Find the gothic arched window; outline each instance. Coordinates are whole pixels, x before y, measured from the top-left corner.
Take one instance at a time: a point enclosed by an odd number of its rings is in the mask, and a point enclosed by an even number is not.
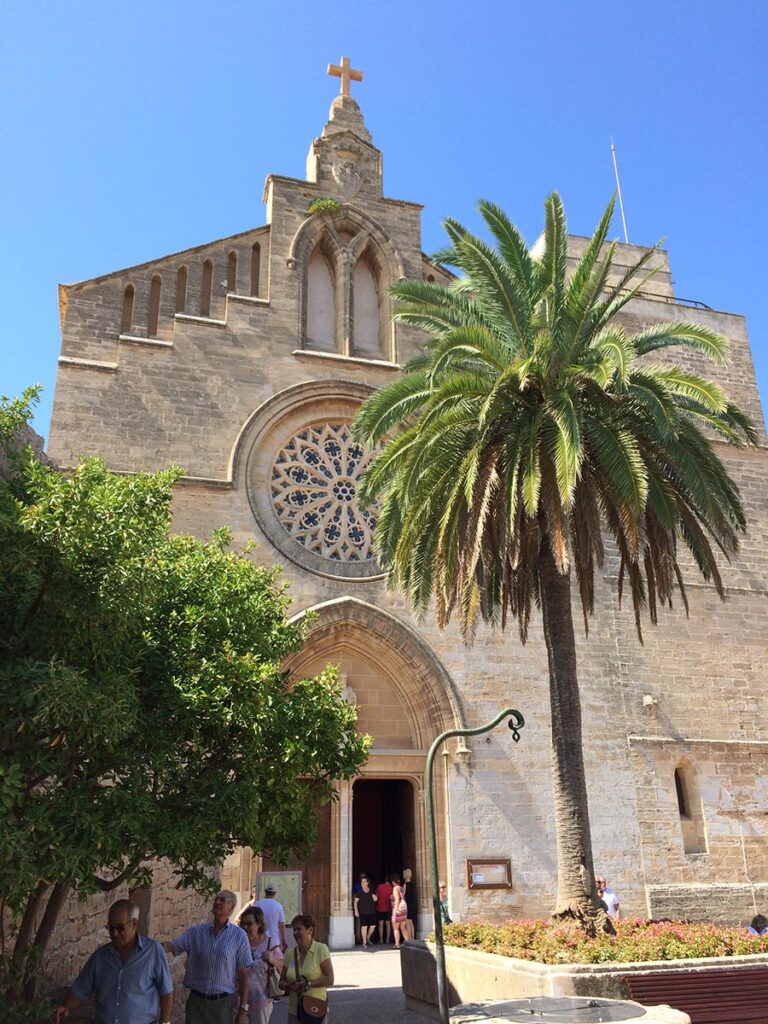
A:
[[[176,287],[175,310],[177,312],[183,313],[186,308],[187,282],[188,278],[188,271],[186,266],[181,266],[177,273]]]
[[[124,290],[121,324],[121,334],[130,334],[133,316],[134,296],[135,291],[133,284],[127,284]]]
[[[260,279],[260,243],[254,243],[251,250],[250,283],[250,295],[253,297],[259,297]]]
[[[352,278],[353,344],[354,352],[362,354],[380,355],[380,325],[379,296],[376,278],[367,259],[361,258],[355,265]]]
[[[201,290],[200,307],[200,315],[203,317],[210,317],[212,289],[213,271],[213,265],[211,259],[206,259],[203,265]]]
[[[227,271],[227,291],[230,293],[237,293],[237,255],[235,251],[231,251],[228,256]]]
[[[162,283],[159,275],[154,275],[151,280],[149,300],[147,328],[147,333],[148,337],[156,337],[158,329],[160,308],[161,290]]]
[[[333,270],[324,253],[318,247],[310,258],[307,274],[307,302],[306,333],[307,341],[311,346],[327,350],[336,349],[336,330],[335,285]]]

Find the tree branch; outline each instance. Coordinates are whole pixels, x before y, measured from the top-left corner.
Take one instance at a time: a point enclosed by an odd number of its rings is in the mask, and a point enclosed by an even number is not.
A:
[[[96,884],[102,892],[108,892],[113,891],[123,883],[149,855],[146,853],[142,853],[128,863],[124,868],[122,872],[113,879],[109,880],[102,879],[96,876],[94,880]]]

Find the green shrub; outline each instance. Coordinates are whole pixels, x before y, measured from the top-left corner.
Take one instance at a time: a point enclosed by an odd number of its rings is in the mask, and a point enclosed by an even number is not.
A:
[[[307,208],[307,216],[317,213],[326,213],[331,215],[337,212],[341,209],[341,203],[336,199],[329,197],[321,197],[310,202]]]
[[[615,922],[616,936],[602,935],[593,939],[588,938],[578,929],[568,925],[557,925],[542,921],[516,920],[497,925],[473,921],[454,923],[444,928],[444,938],[447,945],[549,964],[663,961],[693,958],[723,957],[768,952],[768,937],[751,936],[745,929],[720,927],[712,924],[677,921],[663,921],[631,920]]]

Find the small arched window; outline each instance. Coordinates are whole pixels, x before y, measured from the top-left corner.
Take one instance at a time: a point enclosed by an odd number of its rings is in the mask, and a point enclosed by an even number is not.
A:
[[[127,284],[124,290],[121,324],[121,334],[130,334],[133,318],[134,296],[135,292],[133,284]]]
[[[237,293],[237,255],[235,251],[231,251],[228,256],[227,269],[227,291],[230,293]]]
[[[335,334],[335,285],[332,269],[324,254],[317,248],[309,261],[307,283],[307,339],[311,345],[324,349],[334,349],[336,345]]]
[[[213,262],[208,258],[203,264],[200,301],[200,316],[205,317],[210,317],[212,291],[213,271]]]
[[[188,277],[188,270],[186,266],[181,266],[177,273],[175,307],[175,311],[182,314],[186,308],[187,285]]]
[[[695,771],[688,761],[678,764],[674,771],[674,780],[677,808],[685,853],[690,855],[707,853],[707,842],[702,803],[698,790]]]
[[[260,243],[254,243],[251,250],[250,283],[250,295],[253,297],[259,297],[260,291]]]
[[[677,768],[674,773],[674,777],[679,815],[683,818],[690,818],[683,779],[681,769]]]
[[[159,275],[154,275],[151,281],[148,312],[147,331],[148,337],[156,337],[158,331],[161,293],[161,279]]]

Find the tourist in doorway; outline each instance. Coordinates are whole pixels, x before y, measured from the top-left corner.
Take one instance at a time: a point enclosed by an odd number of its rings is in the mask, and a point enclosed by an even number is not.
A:
[[[355,936],[355,945],[362,943],[360,927],[360,920],[358,915],[354,913],[355,903],[356,898],[362,890],[362,881],[363,877],[367,877],[367,872],[362,871],[357,880],[353,882],[352,889],[352,898],[353,916]]]
[[[392,886],[388,875],[387,878],[376,887],[377,909],[379,940],[380,944],[389,944],[391,936],[391,906]]]
[[[403,871],[403,888],[405,900],[408,910],[408,918],[403,924],[402,928],[403,936],[406,940],[414,940],[416,936],[416,927],[418,908],[417,892],[411,869],[406,867]]]
[[[399,874],[394,874],[391,879],[392,885],[391,908],[391,918],[394,943],[395,949],[400,949],[402,942],[407,936],[401,931],[403,924],[407,921],[408,913],[401,880]]]
[[[55,1013],[56,1024],[60,1024],[81,1002],[93,996],[95,1000],[96,1024],[152,1024],[158,1020],[163,1024],[170,1024],[174,989],[165,952],[159,942],[140,935],[138,931],[139,906],[134,902],[122,898],[111,905],[106,925],[111,940],[97,949],[88,960]]]
[[[212,907],[213,922],[193,925],[171,942],[162,943],[166,952],[175,956],[186,953],[187,957],[183,985],[190,990],[185,1009],[185,1024],[232,1024],[233,998],[237,992],[240,1002],[235,1024],[247,1024],[249,1005],[247,1000],[248,982],[248,970],[254,962],[249,943],[244,931],[229,921],[236,904],[236,897],[231,891],[221,890],[214,899]]]
[[[291,954],[284,959],[279,986],[289,994],[288,1019],[289,1024],[296,1024],[300,1019],[298,1015],[299,1001],[307,997],[312,1001],[319,1012],[312,1015],[321,1022],[327,1013],[327,989],[334,985],[334,971],[327,945],[314,939],[315,925],[314,918],[309,915],[298,915],[290,922],[296,944]]]
[[[278,978],[282,970],[283,952],[279,943],[273,943],[266,933],[263,912],[257,907],[248,907],[241,914],[239,923],[248,938],[254,962],[248,972],[248,990],[247,995],[249,1024],[267,1024],[272,1013],[273,1005],[273,997],[270,991],[270,975],[277,971]]]
[[[620,920],[621,916],[621,904],[615,892],[608,887],[606,879],[603,875],[596,877],[596,885],[599,900],[605,905],[608,915],[615,920]]]
[[[376,897],[371,888],[369,878],[365,875],[361,875],[360,882],[361,888],[354,898],[354,915],[359,924],[362,943],[362,947],[365,951],[370,948],[370,939],[377,925]]]
[[[251,905],[261,910],[265,921],[266,933],[273,945],[279,944],[283,952],[287,949],[285,915],[283,906],[276,898],[276,889],[273,883],[266,883],[264,897]]]

